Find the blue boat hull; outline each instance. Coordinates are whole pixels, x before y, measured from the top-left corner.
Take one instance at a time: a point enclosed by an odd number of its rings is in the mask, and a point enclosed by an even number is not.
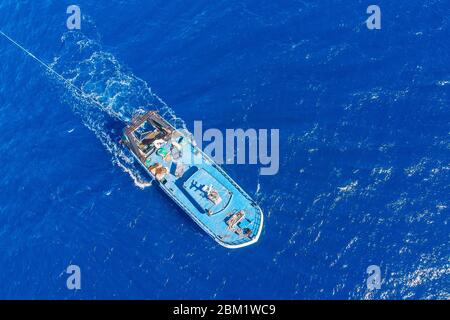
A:
[[[259,240],[263,226],[263,214],[261,209],[241,187],[218,165],[198,148],[189,133],[183,133],[171,126],[161,118],[157,118],[163,125],[162,131],[145,132],[146,136],[161,137],[161,132],[171,132],[163,135],[163,139],[147,139],[139,140],[130,147],[130,140],[136,137],[129,133],[136,131],[145,121],[139,122],[128,129],[128,144],[132,154],[152,179],[157,182],[160,188],[201,227],[204,231],[223,247],[233,249],[245,247],[255,243]]]

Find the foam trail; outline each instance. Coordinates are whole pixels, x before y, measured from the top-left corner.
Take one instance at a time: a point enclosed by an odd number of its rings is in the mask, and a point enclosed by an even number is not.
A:
[[[146,82],[136,76],[119,62],[111,53],[105,52],[99,43],[86,37],[80,33],[68,32],[62,36],[62,50],[51,66],[55,70],[59,69],[62,75],[82,90],[88,97],[100,102],[100,109],[112,116],[125,122],[129,121],[137,110],[156,109],[175,126],[185,128],[185,124],[181,119],[177,118],[174,112],[161,98],[154,94]]]
[[[133,165],[134,159],[127,156],[117,142],[117,130],[111,129],[111,125],[117,125],[118,120],[120,122],[118,125],[121,131],[124,121],[130,120],[128,117],[124,117],[120,110],[115,110],[109,103],[105,106],[102,102],[102,97],[83,90],[83,86],[77,86],[75,82],[80,75],[79,73],[73,79],[69,79],[63,75],[65,73],[55,70],[55,64],[60,59],[55,59],[54,63],[50,65],[41,60],[29,50],[24,47],[12,38],[0,30],[0,34],[4,37],[16,47],[37,62],[47,70],[49,74],[54,76],[63,83],[71,94],[71,97],[79,101],[70,101],[74,111],[80,115],[85,126],[89,128],[99,139],[105,147],[112,155],[112,162],[117,165],[132,178],[136,186],[142,189],[151,185],[151,181],[147,177],[143,177],[139,171]],[[97,110],[87,107],[83,102],[87,100],[97,106]],[[171,110],[168,106],[164,104],[167,110]],[[105,116],[105,111],[111,118]],[[163,103],[161,99],[159,103]]]
[[[88,98],[100,102],[99,108],[87,108],[85,104],[70,101],[74,111],[80,115],[85,125],[96,135],[112,156],[112,162],[117,165],[132,178],[136,186],[144,188],[150,185],[149,178],[142,170],[139,165],[134,165],[134,158],[123,152],[123,147],[118,144],[117,132],[121,132],[123,125],[114,120],[128,122],[136,112],[152,109],[157,110],[176,127],[186,128],[185,123],[175,115],[174,111],[159,97],[155,94],[145,81],[136,76],[119,62],[114,55],[105,51],[99,43],[85,36],[79,32],[68,32],[61,37],[62,44],[60,52],[51,65],[53,69],[58,71],[75,86],[80,87],[83,93],[82,97],[73,94],[69,99]]]
[[[62,97],[81,118],[84,125],[93,132],[103,145],[112,154],[112,162],[117,165],[132,178],[136,186],[143,188],[151,185],[151,180],[138,168],[134,164],[134,159],[126,154],[118,142],[119,134],[124,126],[124,122],[128,122],[136,112],[143,111],[150,108],[157,110],[176,127],[186,128],[185,124],[161,98],[154,94],[145,81],[137,77],[120,64],[112,54],[102,50],[102,45],[86,37],[81,32],[69,32],[63,35],[60,55],[51,63],[47,64],[12,38],[0,30],[0,34],[15,46],[42,66],[53,76],[64,84],[70,95]],[[96,108],[89,106],[86,102],[92,103]]]

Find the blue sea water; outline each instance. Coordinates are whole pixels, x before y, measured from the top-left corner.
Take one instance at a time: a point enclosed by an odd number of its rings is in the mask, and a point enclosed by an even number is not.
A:
[[[158,299],[162,298],[181,299],[450,299],[449,201],[450,187],[450,3],[446,1],[376,1],[382,11],[382,30],[371,31],[366,28],[366,9],[373,1],[355,0],[293,1],[185,1],[123,0],[97,1],[77,0],[83,15],[81,31],[67,31],[66,9],[73,1],[25,0],[3,0],[0,4],[0,29],[84,90],[81,95],[0,36],[0,263],[0,298],[53,299]],[[232,251],[220,247],[205,234],[140,171],[121,150],[117,142],[125,121],[139,108],[157,108],[177,125],[193,129],[194,120],[202,120],[205,128],[280,128],[280,172],[273,176],[261,176],[257,165],[224,165],[225,170],[262,206],[266,223],[260,241],[251,247]],[[82,273],[82,290],[68,291],[66,268],[71,264],[79,265]],[[382,281],[380,290],[369,291],[366,286],[367,266],[380,265]]]

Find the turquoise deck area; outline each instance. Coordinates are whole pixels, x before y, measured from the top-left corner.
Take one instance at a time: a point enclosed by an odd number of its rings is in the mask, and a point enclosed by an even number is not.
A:
[[[200,211],[206,212],[210,211],[212,214],[216,214],[226,209],[233,195],[229,190],[216,179],[206,171],[202,168],[191,175],[183,184],[183,190],[198,204]],[[205,191],[202,190],[206,186],[212,186],[219,194],[222,200],[219,204],[215,204],[208,199],[205,195]]]
[[[221,168],[186,140],[181,145],[182,158],[166,161],[156,151],[148,156],[146,162],[148,166],[159,163],[168,169],[169,173],[160,183],[161,188],[181,207],[211,236],[221,244],[227,247],[241,247],[257,241],[262,228],[262,212],[256,204]],[[213,186],[223,200],[220,204],[215,204],[208,199],[202,189],[204,185]],[[244,209],[245,216],[233,231],[228,228],[227,221],[232,214],[236,213]],[[174,175],[176,162],[181,162],[185,168],[184,174],[178,178]],[[250,237],[237,233],[236,229],[248,229],[252,232]],[[171,141],[162,146],[170,151]],[[212,210],[212,214],[208,214],[208,209]]]

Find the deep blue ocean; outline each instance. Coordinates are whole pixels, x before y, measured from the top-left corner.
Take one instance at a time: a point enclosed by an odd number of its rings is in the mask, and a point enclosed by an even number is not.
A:
[[[368,30],[366,8],[375,1],[356,0],[290,1],[125,0],[98,1],[2,0],[0,4],[0,29],[82,89],[84,94],[78,93],[4,38],[0,36],[0,298],[51,299],[450,299],[450,110],[450,2],[442,0],[376,1],[382,12],[382,30]],[[193,129],[194,120],[202,120],[204,128],[280,128],[280,172],[275,176],[261,176],[258,165],[223,165],[224,169],[257,201],[264,211],[265,226],[258,244],[239,250],[228,250],[217,245],[203,231],[133,164],[118,144],[124,124],[138,108],[157,109],[177,125]],[[69,31],[66,26],[68,5],[79,4],[82,14],[81,31]],[[81,267],[81,290],[66,289],[67,267],[73,263]],[[371,291],[366,287],[367,266],[378,265],[381,271],[381,289]]]

